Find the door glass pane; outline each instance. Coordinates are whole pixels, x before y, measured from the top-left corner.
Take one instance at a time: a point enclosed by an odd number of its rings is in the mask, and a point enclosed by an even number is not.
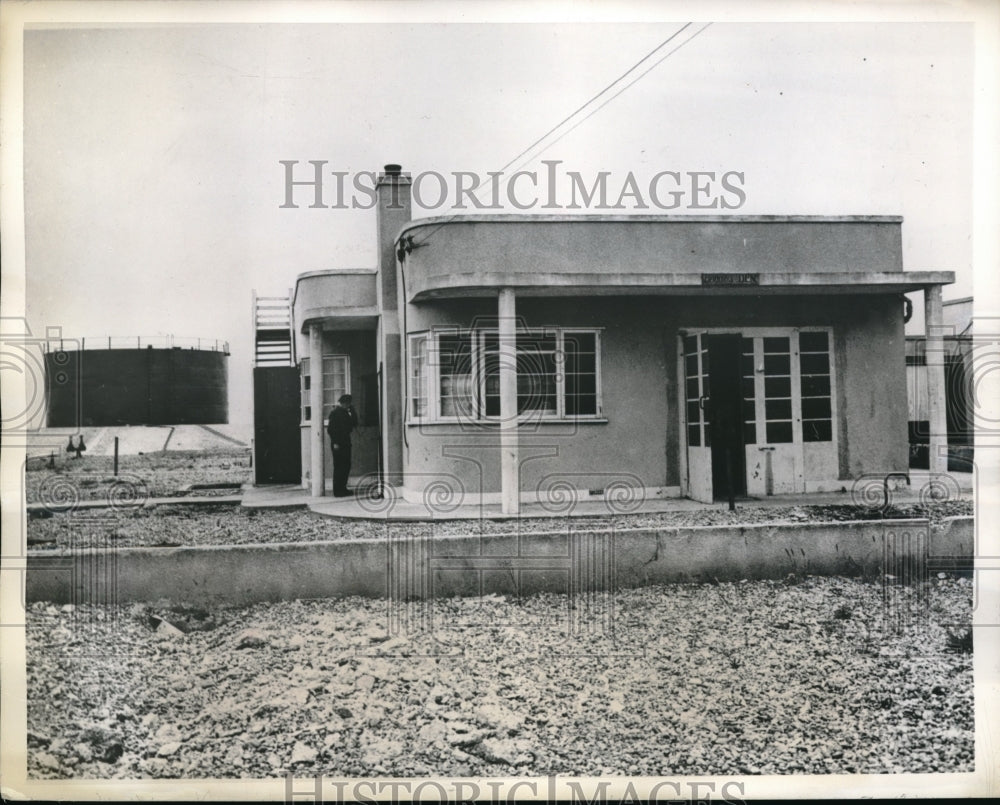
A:
[[[791,386],[791,360],[790,337],[766,337],[762,339],[764,348],[765,434],[767,443],[789,443],[793,441]]]
[[[827,332],[804,332],[799,334],[800,354],[800,386],[802,413],[802,427],[803,441],[808,442],[832,441],[832,407],[830,373],[829,340]]]
[[[685,380],[688,447],[710,446],[709,436],[706,427],[706,419],[702,404],[702,395],[707,393],[707,379],[705,375],[707,360],[707,352],[703,349],[699,355],[700,339],[696,336],[685,336],[683,341],[685,352]]]
[[[741,375],[743,430],[743,440],[745,444],[756,444],[756,405],[754,347],[754,338],[742,338],[741,343]]]

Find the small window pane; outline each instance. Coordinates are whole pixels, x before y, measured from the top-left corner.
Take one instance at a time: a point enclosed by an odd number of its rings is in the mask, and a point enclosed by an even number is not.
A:
[[[752,444],[756,443],[756,428],[755,423],[751,421],[752,422],[745,422],[743,428],[743,436],[745,444]]]
[[[790,374],[790,356],[786,354],[784,355],[765,355],[764,360],[764,367],[766,375],[786,375]]]
[[[766,354],[781,353],[790,353],[790,339],[787,337],[764,337],[763,342],[764,351]]]
[[[802,398],[802,415],[804,419],[817,419],[830,418],[831,414],[831,406],[829,397],[822,397],[818,398]]]
[[[805,397],[812,397],[829,396],[831,389],[829,376],[820,375],[818,376],[803,376],[801,380],[802,394]]]
[[[581,395],[568,396],[566,400],[566,413],[570,415],[591,416],[596,415],[597,411],[596,406],[596,395],[590,394],[579,394]]]
[[[800,352],[828,352],[828,334],[825,332],[801,332],[799,335]]]
[[[768,398],[782,398],[791,396],[791,385],[790,378],[786,377],[765,377],[765,396]]]
[[[792,443],[792,422],[768,422],[766,425],[767,443]]]
[[[779,419],[790,419],[792,415],[791,399],[767,399],[765,402],[765,415],[768,420]]]
[[[819,442],[832,440],[832,424],[830,419],[825,420],[812,420],[803,422],[803,440],[806,442]]]
[[[827,353],[819,353],[817,354],[804,354],[800,356],[801,372],[804,375],[820,375],[829,373],[829,361]]]
[[[700,437],[700,430],[698,424],[688,425],[688,446],[695,447],[701,446]]]

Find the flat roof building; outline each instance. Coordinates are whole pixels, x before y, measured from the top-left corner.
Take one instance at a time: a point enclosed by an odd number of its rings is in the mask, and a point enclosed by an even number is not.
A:
[[[367,476],[411,501],[437,499],[441,506],[500,502],[505,512],[516,513],[521,502],[601,495],[627,501],[682,495],[706,502],[729,494],[752,496],[841,489],[863,475],[908,470],[907,398],[903,324],[905,292],[924,290],[928,323],[941,319],[941,286],[955,281],[950,271],[903,272],[900,217],[483,215],[410,220],[410,176],[389,165],[378,181],[378,264],[375,268],[308,272],[297,277],[290,312],[301,376],[301,476],[314,495],[322,495],[329,468],[324,419],[341,393],[352,393],[360,422],[355,438],[353,476]],[[934,381],[928,380],[930,417],[944,416]]]

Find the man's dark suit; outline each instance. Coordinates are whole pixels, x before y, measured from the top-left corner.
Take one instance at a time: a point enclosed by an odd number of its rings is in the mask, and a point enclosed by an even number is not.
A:
[[[333,461],[333,490],[334,496],[342,497],[350,494],[347,487],[351,464],[351,434],[357,423],[356,416],[352,407],[345,407],[339,404],[332,409],[328,422],[327,429],[331,442]]]

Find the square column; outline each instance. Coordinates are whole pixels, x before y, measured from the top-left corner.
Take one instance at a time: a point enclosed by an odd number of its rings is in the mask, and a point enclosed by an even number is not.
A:
[[[505,514],[519,514],[520,506],[518,436],[516,341],[516,306],[514,290],[510,287],[499,290],[498,310],[500,413],[501,481],[501,511]]]
[[[310,419],[310,463],[311,497],[322,497],[325,492],[324,465],[325,427],[323,415],[323,346],[322,329],[320,323],[312,323],[309,328],[309,373],[310,381],[309,402],[311,414]]]
[[[929,471],[933,473],[947,473],[947,431],[943,326],[942,290],[940,285],[931,285],[924,288],[926,341],[925,348],[928,403],[929,437]]]

